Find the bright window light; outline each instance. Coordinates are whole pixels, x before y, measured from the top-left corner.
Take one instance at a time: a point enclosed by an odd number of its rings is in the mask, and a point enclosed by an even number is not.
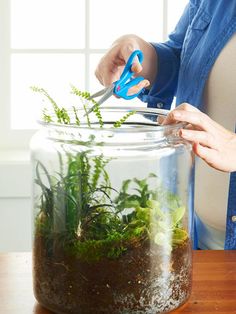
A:
[[[138,0],[121,0],[117,1],[111,0],[90,0],[90,26],[91,30],[90,41],[91,48],[109,48],[114,40],[124,34],[129,34],[131,33],[136,34],[148,41],[161,41],[163,32],[163,2],[156,0],[136,1]]]
[[[42,95],[34,93],[29,89],[32,85],[45,88],[55,99],[59,105],[70,107],[75,99],[70,92],[70,84],[73,84],[84,90],[84,56],[75,54],[13,54],[11,66],[12,70],[11,77],[11,85],[12,89],[11,96],[11,124],[13,129],[36,128],[37,124],[36,121],[40,118],[41,114],[42,106],[50,108],[50,104],[47,102],[42,102]]]
[[[46,49],[69,48],[85,48],[85,2],[80,0],[11,0],[11,48],[26,49],[26,48],[33,49],[42,48]]]
[[[179,1],[173,0],[168,0],[167,5],[168,3],[167,13],[168,11],[167,22],[167,27],[168,33],[172,32],[174,29],[176,25],[176,24],[181,16],[181,15],[183,12],[185,7],[189,1],[187,0],[177,0]]]
[[[43,104],[41,96],[32,92],[29,87],[35,85],[46,89],[64,106],[74,104],[74,96],[70,95],[70,83],[75,84],[81,89],[88,90],[94,92],[102,87],[95,77],[94,72],[100,59],[115,39],[124,34],[133,33],[138,35],[148,41],[156,42],[165,40],[169,32],[173,30],[176,23],[180,17],[188,0],[148,0],[142,1],[130,0],[11,0],[0,0],[0,29],[4,30],[0,39],[0,69],[1,67],[0,80],[4,83],[0,95],[0,105],[4,114],[4,121],[0,125],[1,134],[7,134],[4,147],[8,145],[8,138],[14,140],[16,134],[26,143],[37,126],[36,120],[39,118]],[[108,105],[127,105],[126,101],[113,97]],[[129,105],[146,106],[137,99],[129,101]],[[8,147],[14,147],[13,141]],[[21,147],[27,147],[23,143]],[[18,148],[21,143],[17,143]]]

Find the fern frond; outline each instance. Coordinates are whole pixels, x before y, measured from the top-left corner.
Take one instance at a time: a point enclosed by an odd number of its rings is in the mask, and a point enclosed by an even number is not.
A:
[[[78,126],[80,126],[80,122],[77,111],[78,111],[75,107],[74,105],[73,107],[72,107],[75,118],[75,121]]]
[[[90,96],[90,93],[86,91],[81,91],[76,87],[73,85],[71,85],[71,93],[84,99],[89,100]]]
[[[47,123],[49,123],[53,122],[53,121],[52,117],[48,114],[48,112],[47,108],[44,108],[42,114],[42,120]]]
[[[120,119],[121,120],[116,121],[113,125],[114,128],[118,128],[121,127],[121,126],[128,118],[136,113],[136,111],[131,111],[129,112]]]
[[[45,89],[34,86],[31,87],[32,91],[37,92],[41,94],[49,100],[53,107],[54,112],[57,118],[57,122],[60,123],[65,124],[69,124],[70,122],[70,117],[67,111],[64,107],[60,108],[55,101],[49,94]],[[45,122],[52,122],[52,118],[47,114],[43,114],[43,118]]]
[[[83,108],[85,113],[84,115],[86,118],[88,127],[91,128],[91,122],[89,117],[88,104],[90,102],[93,106],[93,111],[97,118],[101,129],[104,125],[99,105],[95,100],[90,98],[91,96],[89,92],[80,90],[75,86],[71,84],[71,93],[79,97],[80,97]],[[71,122],[70,116],[67,110],[63,107],[59,107],[55,101],[44,88],[37,87],[32,85],[31,90],[41,94],[48,99],[52,106],[57,119],[57,123],[64,124],[70,124]],[[114,123],[113,126],[115,128],[119,128],[131,115],[135,114],[135,111],[130,111],[119,120]],[[53,117],[48,114],[46,108],[43,111],[43,121],[47,123],[54,122]],[[78,114],[78,110],[74,106],[72,107],[76,125],[80,126],[80,120]]]
[[[58,110],[54,113],[57,115],[58,121],[59,123],[70,124],[70,117],[67,111],[63,106],[62,108],[58,108]]]
[[[100,127],[101,128],[102,128],[104,124],[101,113],[99,106],[98,102],[97,104],[96,102],[93,109],[93,111],[98,119],[98,120]]]
[[[48,93],[44,88],[40,88],[35,86],[32,86],[30,87],[32,91],[37,92],[41,94],[47,98],[51,103],[53,106],[55,113],[59,108],[59,107],[55,101]]]
[[[87,121],[88,126],[91,127],[91,123],[89,118],[89,114],[87,109],[87,105],[90,100],[89,101],[90,95],[90,93],[86,91],[80,91],[78,88],[71,84],[71,93],[79,97],[80,97],[83,107]]]

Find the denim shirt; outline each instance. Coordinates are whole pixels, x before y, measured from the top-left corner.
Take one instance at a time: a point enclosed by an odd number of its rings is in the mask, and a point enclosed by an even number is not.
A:
[[[174,31],[170,34],[167,42],[163,43],[153,44],[158,56],[158,74],[150,90],[144,90],[140,97],[141,100],[147,103],[149,107],[169,109],[171,105],[174,95],[176,98],[176,106],[186,101],[202,110],[202,100],[204,87],[210,71],[214,63],[222,49],[236,31],[236,1],[214,0],[190,0]],[[225,249],[236,249],[236,172],[232,172],[230,178],[230,182],[228,203],[226,232]]]

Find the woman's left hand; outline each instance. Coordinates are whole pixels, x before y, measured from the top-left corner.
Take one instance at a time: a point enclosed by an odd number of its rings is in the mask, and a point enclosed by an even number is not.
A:
[[[208,116],[196,108],[186,103],[179,105],[175,110],[171,111],[162,124],[170,124],[178,122],[186,122],[190,124],[186,128],[180,130],[180,137],[193,143],[193,149],[196,155],[203,159],[207,164],[216,169],[227,172],[236,171],[236,134],[226,129],[214,121]]]

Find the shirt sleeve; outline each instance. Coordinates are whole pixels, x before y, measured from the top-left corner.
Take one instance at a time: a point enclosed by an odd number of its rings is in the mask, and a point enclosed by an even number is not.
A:
[[[180,64],[180,58],[183,44],[186,32],[189,25],[189,16],[190,4],[188,4],[185,9],[180,19],[173,32],[169,35],[169,39],[164,43],[151,43],[155,49],[158,57],[158,72],[155,80],[152,85],[151,89],[144,89],[142,93],[138,96],[142,101],[148,104],[148,107],[161,108],[166,109],[170,109],[171,104],[175,95],[178,83],[178,76]]]

